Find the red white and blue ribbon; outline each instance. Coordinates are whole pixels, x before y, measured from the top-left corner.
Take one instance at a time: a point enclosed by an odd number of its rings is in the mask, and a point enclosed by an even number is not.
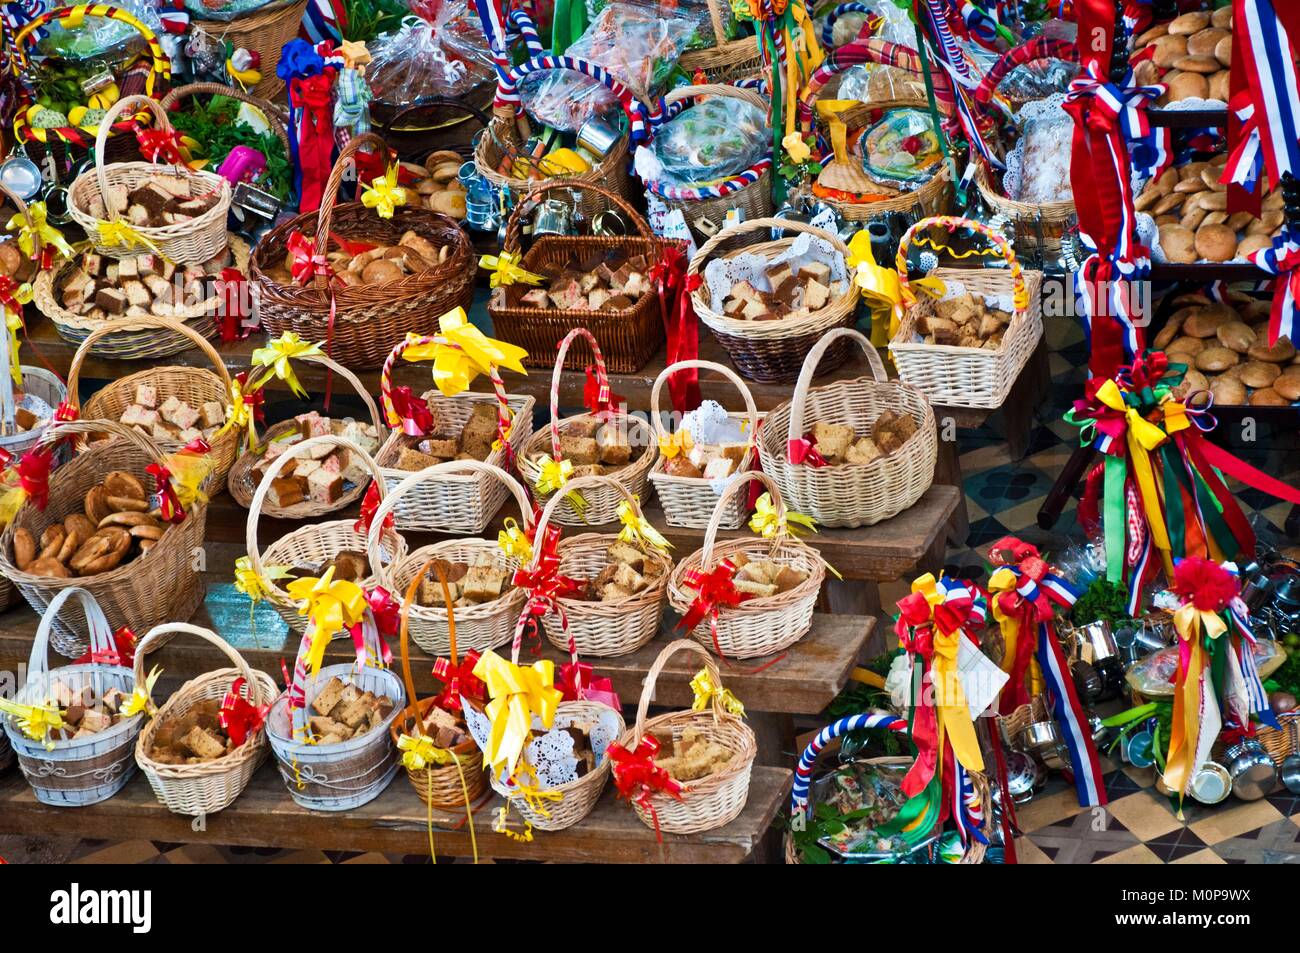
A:
[[[866,729],[879,728],[904,733],[909,729],[907,720],[891,714],[879,712],[870,712],[843,718],[824,727],[806,747],[795,769],[791,797],[791,813],[795,814],[806,806],[813,771],[818,756],[827,744],[847,733]]]
[[[999,24],[995,14],[983,9],[968,0],[963,1],[959,12],[970,39],[991,50],[998,50],[997,43],[999,37]]]
[[[488,44],[488,49],[498,75],[499,83],[496,98],[496,105],[513,105],[519,102],[518,91],[513,88],[507,90],[503,86],[508,80],[511,63],[508,47],[506,20],[499,0],[474,0],[474,6]]]
[[[768,155],[744,171],[712,185],[682,186],[668,185],[661,181],[646,181],[646,187],[652,193],[661,197],[676,200],[697,200],[726,197],[737,192],[758,181],[772,166],[772,158]]]
[[[1063,740],[1070,755],[1078,801],[1081,806],[1099,806],[1108,803],[1096,749],[1093,743],[1089,724],[1083,713],[1069,668],[1053,628],[1048,623],[1041,623],[1038,628],[1038,657],[1054,719],[1062,730]]]
[[[1257,640],[1249,620],[1249,609],[1238,594],[1229,601],[1228,610],[1233,627],[1240,636],[1241,644],[1234,646],[1244,684],[1249,711],[1257,717],[1259,721],[1277,730],[1282,729],[1272,709],[1255,661],[1254,646]],[[1223,567],[1235,576],[1239,576],[1239,569],[1235,563],[1225,562]]]
[[[948,812],[963,844],[967,844],[970,838],[987,845],[988,841],[983,831],[984,819],[982,805],[969,773],[949,751],[949,767],[953,770],[954,783],[951,790],[951,801]]]
[[[516,35],[522,39],[530,57],[546,52],[533,19],[522,9],[511,11],[508,20],[510,31],[507,37],[507,42]]]
[[[1250,260],[1262,270],[1277,277],[1277,286],[1274,290],[1269,327],[1269,345],[1273,347],[1281,337],[1287,337],[1293,342],[1298,340],[1297,316],[1300,311],[1300,244],[1288,221],[1279,236],[1273,239],[1272,245],[1251,255]]]

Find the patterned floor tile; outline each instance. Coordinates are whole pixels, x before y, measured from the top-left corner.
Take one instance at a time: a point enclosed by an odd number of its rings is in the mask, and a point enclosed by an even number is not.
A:
[[[93,850],[77,858],[73,863],[82,864],[132,864],[149,862],[162,856],[152,842],[140,840],[114,843]]]
[[[1211,849],[1205,848],[1168,862],[1170,863],[1187,865],[1212,864],[1224,865],[1228,862]]]
[[[1182,825],[1146,790],[1111,800],[1105,808],[1128,829],[1144,841],[1152,841],[1171,832],[1182,830]]]
[[[1213,845],[1245,835],[1284,820],[1291,828],[1292,840],[1300,851],[1300,829],[1282,816],[1281,812],[1266,800],[1250,802],[1225,802],[1200,820],[1193,821],[1190,827],[1206,844]]]
[[[1137,864],[1160,865],[1165,862],[1144,844],[1136,844],[1122,851],[1095,859],[1092,863],[1103,864],[1113,864],[1130,865]]]

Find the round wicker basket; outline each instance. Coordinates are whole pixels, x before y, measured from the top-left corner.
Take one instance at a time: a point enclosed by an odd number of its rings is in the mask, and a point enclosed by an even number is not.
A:
[[[255,94],[268,100],[276,99],[284,87],[284,83],[277,75],[277,68],[283,46],[298,35],[308,0],[289,0],[235,17],[228,21],[192,21],[191,30],[201,30],[216,39],[229,43],[231,49],[245,49],[259,53],[262,78],[252,90]]]
[[[756,35],[735,39],[728,39],[723,19],[723,8],[717,0],[706,0],[714,42],[713,46],[702,49],[686,51],[677,63],[688,76],[694,76],[701,71],[710,83],[728,83],[736,80],[764,78],[765,61]]]

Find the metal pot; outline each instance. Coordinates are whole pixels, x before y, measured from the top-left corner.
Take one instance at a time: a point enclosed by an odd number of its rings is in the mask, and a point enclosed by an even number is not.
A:
[[[1188,790],[1192,797],[1203,804],[1212,805],[1222,802],[1230,793],[1234,793],[1233,780],[1228,770],[1222,765],[1213,761],[1206,761],[1190,779]]]
[[[620,139],[623,134],[617,125],[597,117],[591,117],[578,130],[576,134],[577,145],[599,158],[604,157]]]
[[[1051,721],[1043,721],[1029,724],[1022,732],[1021,737],[1024,747],[1031,749],[1042,747],[1054,747],[1059,740],[1055,723]]]
[[[1007,790],[1015,804],[1023,804],[1032,799],[1034,789],[1042,780],[1041,770],[1033,758],[1021,751],[1009,751],[1006,758],[1007,782]],[[1000,797],[1000,789],[994,793],[995,798]]]
[[[1109,623],[1105,620],[1098,620],[1087,624],[1073,627],[1073,631],[1080,641],[1088,644],[1092,651],[1092,660],[1094,665],[1111,658],[1120,659],[1120,653],[1119,648],[1115,640]]]
[[[534,238],[543,235],[570,236],[577,234],[573,219],[573,205],[562,200],[550,198],[541,202],[538,208],[533,222],[532,233]]]
[[[1279,776],[1282,784],[1291,794],[1300,794],[1300,752],[1288,756],[1283,760],[1279,768]]]
[[[1232,781],[1232,793],[1242,800],[1256,800],[1263,797],[1273,789],[1278,779],[1277,767],[1263,747],[1257,741],[1247,740],[1232,746],[1225,752],[1229,762],[1227,769]]]

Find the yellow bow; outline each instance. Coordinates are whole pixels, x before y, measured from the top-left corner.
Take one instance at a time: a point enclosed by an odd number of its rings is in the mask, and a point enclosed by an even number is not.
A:
[[[617,507],[618,520],[624,525],[617,536],[620,541],[650,549],[663,553],[672,548],[672,544],[643,517],[629,500],[623,499]]]
[[[568,460],[553,460],[548,453],[543,455],[538,459],[539,473],[534,484],[539,493],[546,495],[562,490],[572,476],[573,464]],[[568,500],[581,519],[588,503],[581,494],[575,491],[568,494]]]
[[[300,615],[307,616],[313,628],[307,662],[311,676],[317,675],[322,664],[325,650],[331,638],[337,633],[360,622],[367,606],[365,595],[361,587],[350,581],[334,579],[335,566],[330,566],[321,578],[305,577],[291,582],[286,590],[291,599],[301,603],[298,610]]]
[[[540,660],[527,667],[510,662],[489,649],[478,661],[472,673],[484,683],[490,699],[486,711],[491,726],[484,756],[494,776],[513,776],[531,736],[533,718],[537,717],[543,729],[550,730],[563,694],[554,687],[554,667],[550,660]]]
[[[670,435],[664,434],[659,436],[658,443],[661,454],[667,459],[672,459],[680,455],[684,457],[694,448],[694,441],[688,429],[683,428]]]
[[[153,666],[146,678],[143,687],[137,684],[128,700],[124,703],[120,710],[121,717],[125,718],[140,714],[151,716],[156,712],[156,707],[152,701],[152,694],[154,687],[163,671],[157,666]]]
[[[165,260],[171,261],[152,240],[142,234],[128,222],[124,220],[98,222],[97,228],[101,244],[109,246],[138,246],[145,247]]]
[[[755,511],[749,522],[749,529],[768,540],[788,532],[792,535],[797,535],[797,531],[789,524],[793,523],[817,533],[815,522],[808,516],[788,510],[785,511],[783,516],[778,513],[769,493],[765,492],[756,500]]]
[[[21,388],[23,383],[20,352],[21,343],[20,334],[25,328],[22,316],[19,312],[10,310],[4,305],[0,303],[0,313],[4,313],[6,326],[9,333],[10,371],[15,387]],[[32,287],[25,282],[14,291],[14,298],[20,304],[24,305],[32,301]]]
[[[504,522],[504,527],[498,534],[498,545],[504,554],[517,560],[522,566],[531,561],[533,551],[532,546],[523,530],[513,518],[507,518]]]
[[[1097,398],[1113,410],[1122,411],[1125,415],[1128,432],[1147,452],[1156,449],[1168,438],[1165,432],[1157,425],[1146,420],[1136,408],[1129,405],[1125,402],[1122,391],[1114,380],[1108,380],[1097,390]]]
[[[292,360],[321,355],[323,351],[320,343],[310,344],[302,340],[296,332],[285,331],[279,338],[269,341],[267,345],[256,349],[252,352],[251,359],[253,366],[268,368],[268,372],[253,386],[261,389],[272,377],[277,377],[288,385],[293,393],[302,399],[306,399],[309,395],[297,377],[291,364]]]
[[[398,171],[396,166],[389,165],[384,176],[376,177],[369,186],[363,185],[362,204],[368,208],[373,208],[380,217],[386,219],[392,219],[396,207],[407,205],[407,190],[397,184]]]
[[[183,509],[188,510],[197,504],[205,504],[210,500],[202,488],[203,481],[211,475],[216,466],[216,462],[211,453],[195,453],[182,451],[164,456],[163,462],[171,474],[171,479],[178,501]]]
[[[214,439],[219,437],[232,430],[247,430],[248,449],[256,453],[257,447],[255,424],[255,415],[252,407],[245,399],[244,392],[239,380],[232,378],[229,390],[230,402],[225,421],[215,434]]]
[[[500,255],[482,255],[479,260],[479,266],[491,271],[490,288],[494,289],[522,282],[531,285],[539,285],[544,280],[543,276],[527,271],[522,267],[520,254],[503,251]]]
[[[1146,420],[1135,408],[1128,405],[1117,383],[1112,379],[1106,381],[1097,391],[1097,398],[1108,407],[1124,413],[1126,422],[1125,436],[1131,467],[1137,486],[1139,497],[1150,527],[1152,542],[1160,555],[1168,576],[1173,577],[1172,545],[1164,518],[1155,473],[1150,454],[1169,438],[1159,426]]]
[[[812,151],[798,131],[787,133],[782,140],[782,144],[787,156],[792,163],[799,164],[807,161]]]
[[[535,813],[542,817],[551,817],[547,802],[558,803],[563,800],[563,796],[560,792],[550,789],[541,789],[535,782],[531,783],[516,779],[515,788],[512,792],[512,796],[524,801]]]
[[[1004,566],[994,570],[988,581],[989,601],[994,619],[998,622],[1003,638],[1004,648],[1000,668],[1010,675],[1016,662],[1020,624],[1017,616],[1004,613],[997,595],[1015,590],[1018,584],[1018,576],[1008,567]]]
[[[451,764],[455,756],[447,749],[436,746],[432,739],[425,735],[421,734],[413,736],[405,733],[399,736],[397,744],[398,750],[402,752],[401,762],[408,771],[420,771],[434,765],[443,766]]]
[[[259,574],[253,569],[250,556],[237,558],[235,565],[234,580],[235,589],[250,600],[250,625],[253,620],[256,604],[260,601],[270,596],[272,590],[267,582],[291,577],[290,570],[284,566],[275,566],[263,567],[264,576]]]
[[[938,724],[940,750],[945,739],[951,742],[956,759],[970,771],[983,770],[983,759],[958,673],[957,660],[960,641],[965,636],[960,628],[951,632],[941,629],[932,611],[933,627],[932,683]],[[913,593],[921,593],[932,610],[945,601],[945,596],[939,592],[935,575],[927,573],[913,581],[911,589]]]
[[[60,231],[47,223],[47,209],[45,201],[28,203],[27,209],[33,224],[29,226],[22,215],[14,215],[6,225],[7,230],[19,229],[17,241],[20,249],[30,258],[34,258],[36,254],[36,240],[37,236],[44,244],[54,247],[63,258],[72,259],[74,251]]]
[[[0,471],[0,528],[7,526],[13,519],[27,500],[27,495],[14,466]]]
[[[744,705],[731,691],[715,683],[709,671],[705,668],[700,670],[691,680],[690,686],[694,694],[692,710],[703,711],[716,696],[723,709],[738,717],[743,717],[745,713]]]
[[[1186,406],[1183,402],[1168,398],[1161,404],[1164,413],[1165,431],[1171,435],[1191,427],[1191,422],[1187,416]]]
[[[16,719],[18,728],[28,737],[34,741],[40,742],[48,749],[52,749],[55,743],[49,736],[51,732],[64,726],[61,711],[56,707],[50,707],[22,704],[0,697],[0,711],[10,715]]]
[[[494,367],[502,367],[526,375],[522,362],[528,353],[523,348],[487,337],[470,322],[463,307],[445,313],[439,320],[439,333],[434,343],[410,344],[403,352],[404,359],[411,362],[433,360],[433,381],[444,396],[454,396],[466,390],[478,374],[491,374]]]

